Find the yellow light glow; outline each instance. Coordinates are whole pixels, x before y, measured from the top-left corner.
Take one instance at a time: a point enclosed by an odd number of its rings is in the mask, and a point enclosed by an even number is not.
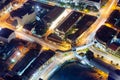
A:
[[[42,50],[49,50],[51,48],[44,46],[43,45]]]

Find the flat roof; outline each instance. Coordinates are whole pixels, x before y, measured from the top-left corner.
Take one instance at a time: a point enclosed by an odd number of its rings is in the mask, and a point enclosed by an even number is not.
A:
[[[63,21],[63,23],[59,25],[57,29],[60,31],[63,31],[65,33],[70,29],[73,24],[77,21],[80,16],[82,16],[82,13],[76,11],[72,11],[71,13],[65,21]]]
[[[36,23],[35,21],[24,25],[23,28],[26,29],[30,31],[35,27]]]
[[[100,29],[97,31],[95,36],[98,41],[102,42],[107,44],[108,43],[112,40],[115,35],[116,35],[117,31],[113,30],[113,29],[108,27],[104,25],[102,25]]]
[[[52,57],[52,56],[56,53],[50,50],[47,51],[43,51],[35,60],[25,71],[22,75],[22,76],[29,77],[27,78],[31,77],[32,74],[41,66],[47,61],[48,61],[48,59]]]
[[[55,20],[65,9],[65,8],[55,6],[55,8],[54,8],[46,15],[45,15],[43,19],[48,22],[51,22]]]
[[[107,46],[111,49],[115,51],[116,50],[117,50],[120,45],[118,47],[118,43],[114,42],[112,43],[111,43],[108,45]]]
[[[31,61],[36,57],[37,57],[37,56],[39,53],[38,49],[36,52],[36,49],[30,49],[24,57],[18,62],[17,63],[13,68],[12,71],[17,72],[22,72]]]
[[[8,38],[11,34],[11,33],[15,32],[14,31],[7,28],[1,28],[0,31],[0,36],[6,38]]]
[[[33,3],[32,5],[29,1],[25,3],[22,7],[17,9],[17,10],[12,11],[10,14],[12,17],[18,17],[22,18],[25,14],[30,14],[34,12],[34,10]]]
[[[78,29],[75,33],[68,36],[69,39],[71,40],[75,40],[86,30],[96,21],[97,17],[89,15],[86,15],[84,16],[77,22],[76,27]]]
[[[58,36],[55,34],[50,34],[47,38],[49,39],[47,40],[53,41],[59,43],[63,42],[62,41],[62,39]]]
[[[3,59],[6,60],[13,54],[14,50],[17,46],[16,46],[13,44],[4,42],[3,44],[0,44],[0,52],[1,58],[5,57],[3,56],[6,55],[6,58]]]
[[[106,23],[110,23],[110,24],[114,25],[115,28],[120,29],[120,11],[118,10],[114,10],[109,17],[106,22]]]

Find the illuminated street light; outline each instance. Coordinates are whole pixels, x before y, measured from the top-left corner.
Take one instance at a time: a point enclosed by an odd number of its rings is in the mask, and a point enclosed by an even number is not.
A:
[[[11,61],[11,63],[15,63],[16,62],[15,59],[12,58]]]
[[[21,54],[19,51],[15,54],[18,56]]]
[[[2,30],[1,26],[0,28],[0,32]]]

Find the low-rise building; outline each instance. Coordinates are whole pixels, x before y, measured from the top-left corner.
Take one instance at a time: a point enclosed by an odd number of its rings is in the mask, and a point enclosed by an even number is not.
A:
[[[50,23],[56,19],[57,17],[58,19],[58,16],[66,9],[64,8],[55,6],[49,13],[48,11],[48,15],[47,13],[43,18],[43,19],[46,23]]]
[[[77,29],[75,33],[68,35],[67,38],[72,41],[74,41],[84,32],[96,21],[97,17],[89,15],[85,15],[76,23],[75,28]]]
[[[12,18],[16,20],[17,20],[18,24],[23,26],[24,25],[30,22],[35,20],[35,17],[36,15],[34,11],[34,4],[29,3],[29,1],[25,3],[22,7],[18,9],[13,11],[10,13],[11,17]]]
[[[0,40],[10,43],[9,42],[16,37],[15,32],[12,30],[5,28],[0,28]]]
[[[119,33],[115,36],[114,37],[110,42],[110,43],[107,44],[108,48],[110,48],[112,52],[113,51],[115,53],[119,53],[120,49],[120,33]]]
[[[120,11],[118,10],[114,10],[110,15],[106,22],[107,23],[112,24],[116,29],[120,29]]]
[[[18,39],[12,39],[9,43],[3,42],[1,40],[0,47],[0,58],[6,61],[7,64],[9,65],[9,63],[7,63],[9,61],[7,60],[11,58],[10,57],[14,56],[14,52],[17,51],[19,52],[19,48],[18,47],[22,45],[26,45],[26,41],[25,41]]]
[[[47,39],[56,43],[62,43],[63,40],[58,36],[55,34],[51,34],[46,38],[49,38]]]
[[[77,19],[78,20],[81,15],[82,17],[82,13],[76,11],[72,11],[67,17],[65,20],[63,20],[61,24],[57,26],[56,31],[57,32],[60,34],[65,35],[65,33],[67,33],[70,29],[71,28],[72,28],[75,23],[76,21],[77,23]]]
[[[36,70],[40,71],[37,69],[41,68],[42,64],[43,65],[51,58],[55,55],[55,52],[53,51],[49,50],[47,51],[43,51],[31,64],[24,72],[22,75],[24,77],[28,79],[33,76],[34,73],[38,71]]]
[[[22,75],[24,72],[30,65],[35,59],[38,55],[39,54],[39,50],[34,49],[30,49],[24,57],[18,62],[16,64],[12,69],[12,71],[18,74],[18,75]]]
[[[106,27],[108,26],[103,25],[97,32],[95,36],[95,39],[102,45],[97,45],[99,48],[104,50],[105,51],[112,53],[119,53],[120,51],[120,33],[117,33],[117,31],[112,29],[113,28]],[[100,46],[102,47],[99,47]]]
[[[115,30],[104,25],[101,26],[101,27],[96,33],[95,37],[97,40],[98,41],[101,43],[105,45],[110,42],[117,33],[117,31],[115,31]]]

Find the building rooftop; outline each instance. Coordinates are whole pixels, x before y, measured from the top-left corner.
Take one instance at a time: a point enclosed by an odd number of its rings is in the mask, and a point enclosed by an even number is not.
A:
[[[34,12],[34,8],[33,3],[32,5],[29,1],[25,3],[22,7],[18,9],[13,11],[10,13],[12,17],[18,17],[22,18],[25,14],[30,14]]]
[[[117,34],[117,31],[111,28],[104,25],[102,25],[102,26],[96,33],[95,37],[98,41],[106,46],[114,51],[116,51],[120,46],[120,33]]]
[[[0,59],[6,60],[6,58],[10,55],[10,51],[14,48],[13,46],[8,44],[9,43],[1,43],[0,46]],[[9,55],[8,53],[9,51]]]
[[[77,21],[80,16],[82,16],[82,13],[74,11],[72,11],[68,17],[68,19],[67,17],[65,21],[62,21],[64,22],[60,24],[57,29],[60,31],[64,32],[65,33],[70,29],[73,24]]]
[[[62,39],[58,36],[55,34],[51,34],[48,36],[48,40],[58,43],[62,43]]]
[[[115,26],[113,27],[117,27],[115,28],[120,29],[120,11],[118,10],[114,10],[111,14],[109,18],[108,18],[106,22],[111,24]]]
[[[35,27],[36,22],[35,21],[31,23],[29,23],[24,25],[23,28],[30,31]]]
[[[114,41],[113,43],[109,44],[108,47],[113,50],[116,51],[117,50],[119,46],[118,47]]]
[[[7,28],[0,28],[0,37],[8,38],[11,34],[11,33],[15,32],[14,31]]]
[[[115,51],[120,47],[120,31],[117,35],[117,36],[114,37],[107,45],[109,48]]]
[[[30,49],[24,57],[18,62],[17,63],[13,68],[12,71],[13,71],[19,74],[20,75],[23,73],[21,72],[25,70],[23,69],[25,69],[28,64],[29,66],[29,64],[34,58],[38,56],[39,52],[38,50],[34,49]]]
[[[51,22],[55,20],[65,9],[65,8],[55,6],[55,8],[50,11],[47,15],[45,15],[43,19],[48,22]]]
[[[47,51],[45,51],[40,54],[34,61],[25,71],[22,75],[22,76],[29,77],[27,78],[31,77],[34,72],[47,61],[56,53],[50,50]]]
[[[116,34],[118,32],[114,30],[113,29],[108,27],[104,25],[102,25],[100,29],[97,31],[95,36],[97,40],[103,43],[104,44],[105,42],[105,44],[110,42]],[[106,34],[106,32],[107,32],[107,33]]]
[[[96,21],[97,17],[88,15],[86,15],[82,17],[76,24],[76,28],[78,29],[75,33],[68,36],[68,39],[73,40],[75,40],[86,30]],[[84,25],[83,26],[83,24],[84,24]]]
[[[9,59],[9,57],[12,55],[12,56],[16,48],[21,45],[25,45],[27,43],[24,41],[19,39],[14,39],[10,41],[9,43],[6,43],[5,42],[3,44],[0,44],[0,56],[4,56],[2,58],[4,58],[6,60]],[[5,57],[5,58],[4,57]]]

